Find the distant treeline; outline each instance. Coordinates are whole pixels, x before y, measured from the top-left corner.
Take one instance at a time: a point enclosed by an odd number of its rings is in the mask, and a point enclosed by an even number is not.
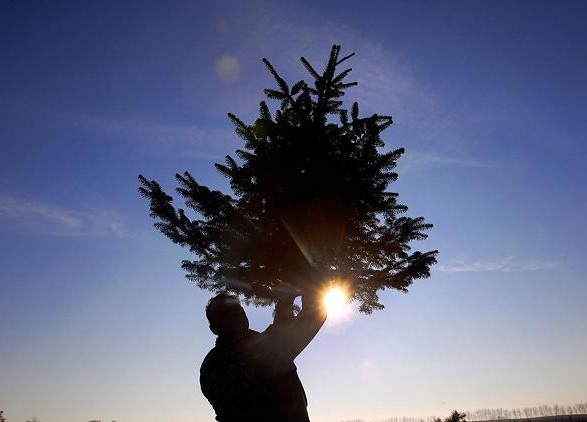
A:
[[[467,414],[466,421],[482,421],[508,419],[523,419],[569,415],[582,415],[587,414],[587,403],[579,403],[572,406],[554,405],[545,405],[534,407],[529,407],[510,409],[480,409],[470,412],[464,412]]]
[[[575,404],[571,406],[557,405],[544,405],[540,406],[509,409],[498,408],[494,409],[479,409],[472,411],[465,411],[465,420],[475,422],[479,421],[490,422],[494,421],[507,422],[507,420],[516,420],[516,422],[587,422],[587,402]],[[405,417],[391,417],[387,419],[377,421],[360,419],[344,420],[339,422],[434,422],[440,419],[436,416],[423,417],[425,418]]]

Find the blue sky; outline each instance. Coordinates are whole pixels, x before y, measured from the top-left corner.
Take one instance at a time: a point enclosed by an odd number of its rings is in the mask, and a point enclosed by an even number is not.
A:
[[[197,368],[214,341],[202,312],[209,295],[184,279],[178,263],[188,255],[153,229],[146,203],[137,193],[138,173],[159,180],[171,193],[174,173],[189,170],[204,184],[226,190],[227,184],[212,166],[241,145],[226,116],[228,111],[252,122],[264,88],[273,84],[260,59],[267,56],[289,82],[306,76],[298,58],[303,55],[321,67],[333,43],[341,44],[344,52],[357,52],[351,63],[359,86],[348,92],[348,101],[358,100],[364,113],[392,114],[396,123],[385,133],[389,148],[404,146],[408,153],[399,162],[400,179],[393,187],[413,215],[423,215],[436,226],[417,248],[441,250],[430,279],[417,281],[407,295],[387,291],[381,296],[386,308],[368,317],[350,312],[342,321],[329,323],[297,361],[313,422],[360,418],[374,420],[397,416],[447,415],[452,409],[505,408],[585,401],[584,381],[587,377],[587,286],[585,282],[587,242],[587,119],[583,116],[587,106],[587,4],[577,1],[410,2],[406,1],[237,2],[155,1],[99,2],[0,0],[0,405],[10,422],[37,416],[42,422],[173,420],[178,422],[213,420],[213,413],[197,386]],[[253,328],[263,329],[271,319],[267,309],[249,309]]]

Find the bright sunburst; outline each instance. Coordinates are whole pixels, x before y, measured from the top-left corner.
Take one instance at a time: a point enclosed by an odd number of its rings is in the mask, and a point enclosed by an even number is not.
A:
[[[328,318],[335,318],[341,315],[345,309],[347,300],[346,294],[342,288],[338,286],[334,286],[327,290],[324,296],[323,302],[327,312]]]

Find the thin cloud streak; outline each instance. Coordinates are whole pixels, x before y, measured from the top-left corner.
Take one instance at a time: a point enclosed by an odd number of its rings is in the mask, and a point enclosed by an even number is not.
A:
[[[121,218],[111,211],[100,209],[72,210],[36,201],[25,200],[8,196],[0,196],[0,223],[5,222],[13,227],[16,225],[50,234],[76,236],[111,236],[122,237],[125,233]]]
[[[449,273],[472,272],[506,272],[533,271],[548,270],[556,268],[560,266],[560,262],[556,261],[523,261],[517,260],[514,256],[510,256],[498,261],[478,261],[470,263],[460,260],[455,260],[448,264],[440,264],[437,268],[438,271]]]
[[[106,135],[102,139],[123,141],[147,153],[182,155],[191,158],[220,159],[236,148],[242,146],[233,128],[229,126],[216,128],[208,128],[195,125],[176,125],[150,122],[140,118],[118,118],[95,114],[81,113],[64,110],[54,110],[27,103],[11,104],[5,104],[0,101],[0,112],[7,113],[16,113],[50,120],[54,126],[60,127],[81,129],[92,134]]]
[[[413,152],[408,151],[398,162],[398,170],[404,172],[409,170],[442,166],[458,167],[467,168],[487,169],[492,167],[492,165],[472,159],[451,157],[443,155],[427,153]]]
[[[237,138],[233,130],[226,128],[203,128],[193,125],[179,126],[181,125],[154,124],[138,119],[118,119],[95,115],[62,112],[58,115],[61,120],[71,125],[94,131],[98,131],[113,137],[125,139],[150,148],[156,148],[160,147],[167,152],[170,146],[174,147],[174,154],[180,152],[192,157],[209,158],[218,158],[223,156],[223,151],[228,149]],[[179,152],[176,148],[181,148]]]

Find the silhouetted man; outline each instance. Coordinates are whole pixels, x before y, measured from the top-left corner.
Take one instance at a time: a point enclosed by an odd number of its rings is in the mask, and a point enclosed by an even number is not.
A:
[[[236,296],[220,294],[210,300],[206,308],[206,315],[209,321],[211,331],[218,336],[214,347],[205,358],[200,371],[200,384],[203,393],[212,405],[216,413],[216,420],[222,422],[244,421],[259,422],[309,422],[306,396],[297,372],[294,360],[315,336],[325,321],[326,313],[317,296],[302,295],[302,309],[296,317],[293,313],[294,296],[284,297],[278,301],[275,311],[274,322],[262,334],[249,329],[249,321]]]

